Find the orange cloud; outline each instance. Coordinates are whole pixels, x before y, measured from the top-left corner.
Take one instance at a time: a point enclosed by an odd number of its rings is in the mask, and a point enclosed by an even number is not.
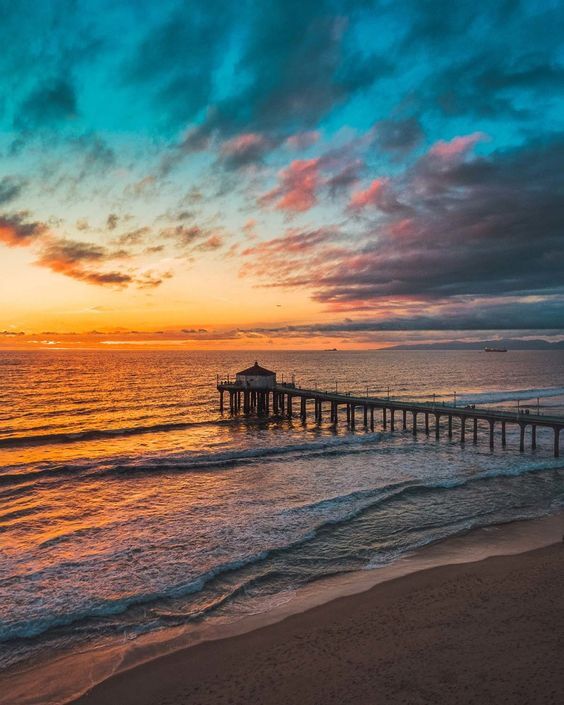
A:
[[[46,232],[47,228],[43,223],[37,222],[26,222],[27,212],[20,212],[13,215],[7,216],[0,216],[0,241],[11,247],[24,246],[28,246],[39,236]]]

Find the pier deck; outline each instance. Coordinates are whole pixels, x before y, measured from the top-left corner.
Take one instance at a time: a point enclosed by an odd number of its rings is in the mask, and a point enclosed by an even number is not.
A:
[[[560,456],[560,432],[564,426],[564,417],[493,409],[481,407],[446,405],[442,403],[400,401],[382,397],[364,396],[302,388],[289,384],[277,384],[269,390],[257,390],[229,381],[218,381],[217,388],[220,394],[220,410],[224,411],[224,393],[229,394],[229,409],[232,414],[240,413],[278,416],[291,418],[297,416],[306,419],[308,402],[314,402],[314,418],[317,423],[323,422],[324,404],[329,404],[329,419],[332,424],[338,424],[340,410],[345,409],[347,422],[353,430],[356,425],[356,412],[360,409],[364,427],[375,431],[375,411],[382,412],[381,425],[383,430],[395,431],[397,422],[396,413],[401,414],[401,426],[404,431],[408,429],[408,416],[410,420],[411,432],[415,435],[419,432],[418,418],[423,418],[423,428],[426,435],[431,432],[430,422],[431,418],[436,439],[440,438],[441,420],[446,421],[448,437],[453,438],[453,420],[457,422],[461,442],[465,443],[467,431],[466,425],[470,420],[473,441],[477,442],[479,421],[489,424],[489,447],[494,449],[495,429],[497,424],[501,429],[501,445],[506,448],[506,424],[518,425],[520,432],[519,450],[524,453],[526,429],[530,426],[531,448],[536,449],[537,444],[536,433],[538,427],[553,429],[553,450],[555,458]],[[294,402],[299,402],[299,408],[294,406]]]

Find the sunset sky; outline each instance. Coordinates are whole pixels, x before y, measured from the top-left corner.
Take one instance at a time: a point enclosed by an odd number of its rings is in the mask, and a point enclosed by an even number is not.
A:
[[[564,12],[562,2],[496,0],[486,3],[407,0],[269,0],[265,2],[141,0],[0,0],[0,155],[0,348],[90,347],[259,348],[380,347],[404,342],[505,337],[564,338]]]

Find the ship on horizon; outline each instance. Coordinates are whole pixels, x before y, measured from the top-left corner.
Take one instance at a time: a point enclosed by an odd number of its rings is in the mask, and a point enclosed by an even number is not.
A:
[[[507,348],[497,347],[485,347],[484,350],[486,352],[507,352]]]

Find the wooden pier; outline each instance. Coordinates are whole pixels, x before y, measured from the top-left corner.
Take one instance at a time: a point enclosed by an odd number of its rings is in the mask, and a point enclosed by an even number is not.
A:
[[[305,422],[309,405],[313,405],[314,422],[320,424],[325,420],[336,426],[341,416],[346,417],[346,422],[353,431],[358,424],[375,432],[377,424],[383,431],[410,430],[413,436],[420,432],[440,438],[443,429],[451,440],[454,434],[454,421],[462,444],[470,438],[475,444],[478,440],[479,422],[487,424],[490,448],[494,450],[495,430],[501,428],[501,446],[506,448],[506,430],[508,423],[519,427],[519,450],[525,452],[526,436],[530,436],[530,446],[533,451],[537,448],[537,428],[550,428],[553,432],[553,451],[555,458],[560,456],[560,432],[564,426],[564,417],[491,409],[429,403],[402,402],[386,398],[363,396],[299,388],[293,384],[273,384],[268,388],[256,388],[241,381],[222,381],[218,380],[217,388],[220,395],[220,411],[225,411],[225,395],[228,394],[228,409],[231,414],[238,414],[283,417],[289,418],[298,417]]]

